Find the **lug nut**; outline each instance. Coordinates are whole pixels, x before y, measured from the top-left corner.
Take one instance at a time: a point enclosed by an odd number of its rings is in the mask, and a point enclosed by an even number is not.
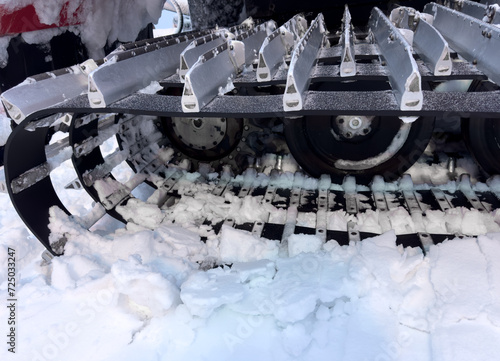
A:
[[[198,118],[195,119],[194,118],[192,124],[193,122],[194,127],[199,128],[203,125],[203,123],[202,119]]]

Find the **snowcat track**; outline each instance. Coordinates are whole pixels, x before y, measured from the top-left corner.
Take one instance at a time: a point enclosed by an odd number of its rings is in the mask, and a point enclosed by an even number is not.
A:
[[[304,174],[297,173],[289,187],[279,187],[281,170],[275,169],[271,173],[266,186],[255,184],[256,169],[248,169],[242,177],[232,178],[227,174],[221,173],[218,178],[207,181],[201,174],[195,182],[212,184],[212,194],[222,197],[228,192],[239,197],[257,197],[260,204],[269,204],[287,211],[286,219],[281,224],[262,220],[237,224],[231,217],[215,223],[208,221],[203,222],[206,234],[214,236],[220,232],[224,225],[247,231],[264,238],[285,242],[291,234],[314,234],[325,242],[334,241],[344,245],[378,235],[377,233],[360,231],[355,221],[356,216],[370,210],[388,215],[398,207],[404,207],[415,224],[415,232],[397,235],[397,243],[405,247],[419,247],[426,251],[431,244],[436,244],[445,240],[474,235],[464,235],[460,231],[437,234],[430,232],[420,220],[430,211],[450,212],[454,207],[481,213],[483,217],[494,217],[494,212],[500,208],[500,193],[498,187],[474,189],[467,175],[462,175],[457,187],[451,191],[448,186],[440,187],[414,186],[410,177],[406,176],[400,180],[398,189],[387,190],[382,178],[375,179],[371,187],[356,186],[355,177],[347,177],[343,185],[332,184],[328,176],[320,178],[316,189],[304,189]],[[37,128],[31,132],[18,127],[8,145],[6,158],[9,163],[18,167],[7,167],[6,178],[12,185],[9,190],[14,205],[28,227],[52,254],[62,254],[64,239],[50,239],[49,222],[49,209],[55,206],[70,214],[58,197],[49,176],[50,168],[45,157],[45,144],[48,128]],[[186,182],[185,171],[174,166],[170,167],[159,164],[150,170],[135,175],[135,185],[123,184],[103,199],[92,186],[84,186],[97,202],[97,210],[87,216],[74,219],[87,229],[107,213],[125,222],[135,222],[134,218],[125,220],[117,210],[118,205],[125,206],[132,197],[131,190],[147,180],[152,173],[164,178],[163,188],[164,193],[160,208],[167,210],[183,197],[193,197],[193,194],[180,192],[179,180]],[[82,185],[86,182],[84,175],[106,165],[98,147],[86,150],[87,155],[74,158],[74,164]],[[97,138],[97,117],[75,131],[73,122],[70,133],[74,136],[70,143],[81,144],[82,134]],[[330,229],[327,219],[329,212],[345,211],[346,215],[353,217],[344,230]],[[315,225],[301,224],[299,214],[304,214],[315,219]],[[112,179],[112,175],[105,170],[98,180]],[[492,184],[498,183],[498,177],[487,181]],[[207,236],[200,233],[201,240],[206,240]],[[14,177],[12,170],[17,171],[18,175]],[[139,199],[139,203],[151,203]],[[13,141],[20,136],[22,141]],[[17,160],[12,162],[10,157]],[[30,151],[26,152],[27,145]]]
[[[78,75],[86,69],[76,68],[43,77],[33,86],[25,84],[3,97],[6,108],[15,111],[14,120],[23,119],[11,135],[6,146],[4,159],[7,190],[18,213],[33,233],[52,254],[61,254],[64,239],[50,240],[49,210],[55,206],[70,214],[59,198],[49,175],[62,161],[72,158],[78,178],[77,185],[85,189],[97,203],[93,213],[77,220],[87,229],[107,213],[122,221],[132,221],[116,209],[134,199],[130,192],[143,182],[156,186],[155,200],[146,200],[161,209],[169,198],[190,197],[177,192],[176,188],[185,171],[161,161],[155,151],[170,144],[165,137],[158,137],[159,131],[144,135],[137,124],[129,129],[124,125],[136,116],[161,126],[155,119],[204,117],[250,119],[279,118],[285,124],[306,116],[368,115],[386,117],[425,117],[500,118],[500,92],[496,82],[499,73],[490,60],[497,59],[499,29],[479,19],[431,3],[425,11],[446,20],[435,22],[436,30],[426,27],[426,31],[447,31],[449,12],[460,20],[478,24],[480,30],[467,37],[466,44],[445,54],[446,59],[452,59],[453,66],[448,75],[438,74],[430,65],[445,59],[428,60],[429,51],[410,51],[410,45],[393,23],[377,9],[372,12],[371,37],[355,43],[347,8],[344,16],[343,43],[328,48],[323,46],[326,38],[322,16],[318,16],[309,29],[304,28],[304,19],[298,15],[277,30],[271,21],[248,30],[247,25],[228,29],[236,35],[234,41],[226,43],[203,55],[187,72],[184,80],[172,72],[173,64],[167,64],[153,77],[155,54],[169,54],[169,46],[175,47],[175,56],[193,39],[219,39],[221,34],[210,31],[197,32],[132,44],[109,55],[108,63],[96,69],[105,72],[146,61],[147,80],[156,79],[163,89],[155,94],[135,92],[146,85],[137,80],[123,91],[119,82],[106,83],[107,77],[93,77],[88,92],[54,105],[53,94],[42,100],[35,111],[23,112],[23,92],[43,89],[43,83],[58,78],[61,83],[68,84],[63,77]],[[396,190],[352,187],[356,178],[350,178],[345,187],[331,184],[322,189],[306,190],[299,184],[290,188],[280,188],[271,181],[268,187],[243,185],[221,173],[218,179],[211,179],[225,192],[231,192],[239,196],[262,196],[264,201],[287,209],[287,220],[282,224],[263,221],[237,225],[230,219],[210,225],[215,235],[225,225],[248,230],[265,238],[285,241],[293,233],[314,234],[324,241],[335,240],[341,245],[375,235],[359,231],[357,225],[351,222],[342,230],[329,229],[326,219],[327,212],[342,210],[353,216],[369,209],[387,213],[397,205],[403,206],[414,219],[423,218],[428,210],[445,212],[453,208],[463,207],[490,216],[500,205],[498,188],[474,189],[465,175],[453,194],[437,186],[430,189],[415,188],[407,178],[400,180],[404,187]],[[255,40],[267,36],[264,43],[275,51],[287,51],[285,44],[294,47],[289,72],[279,67],[286,62],[268,64],[263,45],[258,60],[241,52],[241,43],[252,47],[254,56],[258,53]],[[414,232],[397,236],[399,244],[427,249],[430,244],[462,235],[455,231],[433,234],[423,226]],[[126,185],[116,182],[111,173],[114,166],[125,159],[137,173]],[[457,80],[469,81],[471,92],[431,91],[435,84]],[[98,145],[114,134],[121,137],[120,150],[111,157],[103,157]],[[209,60],[226,71],[224,82],[212,84]],[[241,72],[253,60],[258,61],[257,69],[272,72],[269,80],[260,81],[254,71]],[[345,83],[377,84],[375,91],[355,89],[337,90]],[[315,227],[301,225],[297,220],[298,213],[316,214]],[[471,44],[479,43],[489,51],[476,59],[471,53]],[[117,187],[104,197],[96,187],[100,182]],[[67,138],[55,144],[47,144],[56,131],[66,132]],[[228,95],[217,95],[231,83],[235,89]],[[195,70],[209,75],[208,81],[197,80]],[[188,107],[193,96],[200,111],[192,112]],[[91,98],[101,91],[104,106]],[[371,200],[367,205],[360,206],[359,195]],[[353,54],[355,58],[355,74],[350,69]],[[282,198],[279,203],[270,196],[277,194]],[[408,9],[399,14],[407,21]],[[195,45],[206,47],[205,40]],[[428,19],[422,14],[421,23]]]

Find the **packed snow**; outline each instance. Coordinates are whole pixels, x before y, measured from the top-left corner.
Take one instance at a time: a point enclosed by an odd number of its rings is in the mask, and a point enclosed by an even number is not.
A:
[[[230,194],[220,199],[210,194],[210,184],[192,185],[198,174],[187,174],[184,187],[194,196],[184,198],[155,221],[156,213],[140,213],[152,223],[122,225],[106,217],[89,232],[60,210],[52,208],[50,225],[54,239],[63,236],[68,240],[64,254],[48,263],[40,258],[43,248],[19,219],[6,194],[0,194],[1,209],[0,294],[7,300],[7,271],[8,247],[15,249],[17,278],[16,287],[16,356],[7,350],[9,308],[0,307],[0,318],[5,339],[0,354],[2,360],[205,360],[453,360],[496,360],[500,346],[500,218],[492,218],[488,227],[478,223],[481,219],[459,209],[447,214],[429,211],[427,221],[440,232],[445,227],[460,227],[485,233],[478,237],[448,240],[431,248],[425,256],[419,248],[396,247],[396,234],[411,232],[413,219],[403,208],[386,215],[361,212],[356,221],[368,228],[378,226],[382,235],[340,247],[335,241],[324,243],[314,235],[291,235],[286,243],[259,238],[247,232],[224,225],[219,235],[209,234],[206,242],[202,242],[199,214],[210,215],[214,221],[232,217],[239,222],[263,220],[270,212],[275,220],[285,220],[279,209],[259,205],[250,197],[241,199]],[[66,190],[59,195],[75,214],[88,211],[93,207],[84,191]],[[51,176],[61,189],[74,175],[70,165],[64,162]],[[330,214],[329,226],[341,229],[350,220],[348,214]],[[303,177],[302,184],[310,188],[325,187],[327,182]],[[297,181],[291,173],[284,173],[281,180],[282,186],[292,186]],[[253,182],[264,184],[270,180],[266,175],[253,173]],[[124,168],[115,175],[119,180],[131,172]],[[433,165],[438,181],[442,165]],[[373,217],[386,217],[387,230],[380,228],[384,221]],[[293,170],[293,160],[286,160],[287,168]],[[138,203],[136,210],[147,211]],[[428,167],[423,161],[415,167]],[[308,225],[307,217],[298,220]],[[486,233],[489,227],[497,232]]]

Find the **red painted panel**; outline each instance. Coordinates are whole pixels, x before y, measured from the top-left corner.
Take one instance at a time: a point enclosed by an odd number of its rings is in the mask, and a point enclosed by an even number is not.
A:
[[[23,8],[13,11],[14,12],[5,10],[5,5],[0,5],[0,36],[21,33],[38,30],[72,25],[76,25],[80,23],[81,10],[82,6],[79,7],[75,13],[68,17],[67,11],[68,3],[66,3],[62,8],[58,22],[50,25],[41,23],[32,4]]]

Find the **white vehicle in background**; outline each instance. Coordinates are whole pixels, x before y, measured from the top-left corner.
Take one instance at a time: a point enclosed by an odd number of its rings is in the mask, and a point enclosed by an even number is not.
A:
[[[168,0],[165,4],[162,12],[157,24],[155,24],[153,32],[155,37],[164,36],[182,32],[192,31],[191,21],[189,14],[189,8],[187,2],[184,0]]]

